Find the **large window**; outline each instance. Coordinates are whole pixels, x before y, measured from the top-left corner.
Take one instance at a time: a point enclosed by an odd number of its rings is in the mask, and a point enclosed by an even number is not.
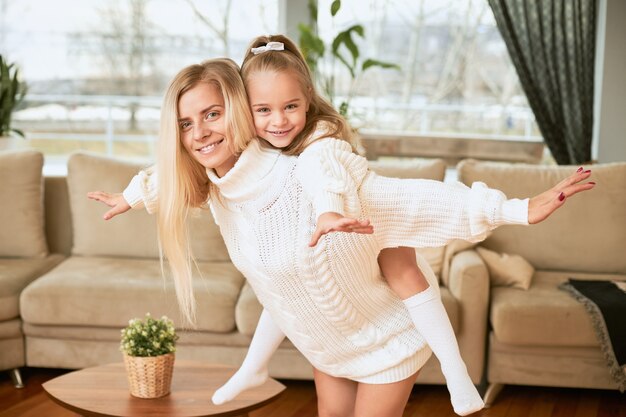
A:
[[[278,1],[217,0],[209,2],[198,0],[68,0],[0,0],[0,52],[6,59],[19,65],[23,80],[28,83],[28,94],[21,110],[16,112],[14,126],[25,131],[28,145],[43,151],[48,162],[57,159],[62,162],[70,152],[80,149],[133,158],[152,159],[157,134],[161,100],[168,81],[183,66],[213,57],[229,56],[239,63],[243,57],[246,46],[255,35],[277,32]]]
[[[338,33],[355,24],[361,24],[365,30],[365,37],[353,36],[359,47],[359,60],[372,58],[400,65],[400,70],[372,68],[353,78],[337,59],[328,58],[322,70],[335,76],[337,102],[350,97],[350,114],[357,124],[366,129],[471,137],[513,138],[539,140],[539,133],[490,9],[486,0],[344,0],[338,13],[333,18],[330,13],[332,0],[319,0],[318,31],[328,45]]]
[[[0,52],[7,60],[17,63],[28,86],[28,95],[22,107],[15,115],[14,127],[24,130],[28,139],[22,143],[44,151],[48,163],[57,159],[62,163],[70,152],[81,149],[144,160],[153,159],[162,94],[169,80],[182,66],[212,57],[228,56],[240,63],[247,43],[255,36],[279,31],[279,7],[298,8],[302,21],[308,20],[306,1],[192,0],[0,0]],[[365,39],[353,36],[360,50],[360,59],[370,58],[397,64],[400,70],[372,68],[352,78],[341,64],[327,56],[318,65],[323,76],[333,80],[336,103],[349,98],[349,119],[362,132],[402,133],[406,135],[537,141],[541,139],[486,0],[343,0],[339,13],[332,17],[330,11],[332,0],[318,0],[318,31],[328,46],[339,32],[355,24],[365,27]]]

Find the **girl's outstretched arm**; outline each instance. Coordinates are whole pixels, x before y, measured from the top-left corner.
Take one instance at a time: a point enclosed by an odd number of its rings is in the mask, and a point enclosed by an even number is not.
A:
[[[469,187],[459,182],[450,183],[428,180],[413,180],[386,178],[372,173],[364,181],[358,193],[376,230],[376,234],[382,248],[399,246],[420,247],[435,247],[442,246],[454,239],[460,239],[477,242],[486,238],[489,232],[502,225],[525,225],[538,223],[544,220],[564,204],[568,198],[580,192],[592,189],[596,183],[586,181],[592,172],[579,170],[546,191],[529,199],[508,199],[501,191],[488,188],[484,183],[476,182]]]
[[[312,142],[298,158],[296,173],[305,191],[312,200],[319,222],[310,242],[312,247],[323,234],[333,231],[355,231],[361,233],[370,233],[373,227],[382,244],[380,248],[401,246],[418,247],[433,247],[442,246],[454,239],[462,239],[476,242],[484,239],[491,230],[506,224],[535,224],[544,220],[565,203],[566,199],[580,192],[592,189],[596,183],[586,182],[592,171],[580,169],[550,189],[530,199],[508,199],[501,191],[488,188],[485,184],[478,182],[469,187],[461,183],[446,183],[430,180],[385,178],[369,171],[366,159],[354,153],[346,141],[330,138]]]
[[[581,167],[574,173],[567,177],[550,189],[530,199],[528,213],[528,224],[535,224],[544,220],[564,204],[568,198],[580,192],[590,190],[595,186],[595,182],[583,182],[591,176],[591,170],[585,170]]]

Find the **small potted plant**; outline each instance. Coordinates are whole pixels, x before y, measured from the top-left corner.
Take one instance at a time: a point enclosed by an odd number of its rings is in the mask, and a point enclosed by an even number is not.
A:
[[[178,339],[172,320],[164,316],[159,319],[152,318],[148,312],[143,320],[136,318],[130,320],[128,326],[121,330],[121,338],[120,349],[123,353],[129,382],[131,395],[141,398],[156,398],[169,395],[175,357],[176,343]]]
[[[23,137],[24,135],[22,131],[11,127],[11,120],[13,112],[22,101],[26,92],[26,83],[19,81],[19,71],[14,63],[8,63],[0,54],[0,138],[3,138],[3,142],[8,142],[11,134],[16,134]],[[4,147],[8,146],[3,143]]]

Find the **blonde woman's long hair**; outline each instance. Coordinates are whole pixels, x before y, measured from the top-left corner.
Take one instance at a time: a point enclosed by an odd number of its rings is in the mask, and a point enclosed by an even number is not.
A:
[[[355,150],[357,146],[356,139],[348,123],[330,103],[317,92],[314,85],[310,70],[301,52],[292,40],[283,35],[270,35],[256,37],[250,44],[241,67],[241,74],[247,89],[252,76],[259,72],[289,72],[296,77],[303,93],[307,99],[309,104],[305,125],[302,131],[288,147],[282,149],[283,153],[290,155],[298,155],[311,143],[309,139],[320,122],[324,122],[328,129],[325,133],[315,139],[334,137],[349,142]],[[284,51],[269,51],[257,54],[252,53],[251,49],[266,45],[270,42],[280,42],[284,44]]]
[[[162,271],[164,257],[168,260],[174,282],[178,302],[183,317],[189,325],[194,326],[196,317],[196,306],[193,290],[192,275],[195,262],[190,248],[188,222],[191,208],[203,206],[214,191],[206,173],[206,169],[187,152],[182,143],[179,122],[178,104],[181,96],[199,84],[208,83],[218,88],[224,99],[225,135],[227,143],[233,154],[240,154],[255,136],[254,126],[249,108],[244,86],[237,66],[231,59],[212,59],[199,64],[189,66],[180,71],[169,84],[163,101],[156,166],[158,182],[158,198],[157,223]]]

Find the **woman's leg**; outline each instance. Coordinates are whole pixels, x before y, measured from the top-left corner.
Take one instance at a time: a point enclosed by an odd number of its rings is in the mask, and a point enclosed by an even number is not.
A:
[[[381,251],[378,259],[381,270],[389,285],[404,302],[417,329],[426,341],[439,361],[451,396],[451,402],[456,413],[460,415],[470,414],[483,408],[484,404],[468,374],[464,361],[461,357],[455,335],[439,294],[437,290],[429,285],[426,279],[417,265],[415,252],[413,248],[400,247]]]
[[[354,411],[356,399],[358,383],[344,378],[333,377],[314,368],[314,377],[317,397],[318,399],[318,417],[354,417]]]
[[[413,386],[419,372],[418,372],[406,379],[398,382],[386,384],[369,384],[359,383],[357,391],[355,411],[355,417],[401,417],[408,401]]]

